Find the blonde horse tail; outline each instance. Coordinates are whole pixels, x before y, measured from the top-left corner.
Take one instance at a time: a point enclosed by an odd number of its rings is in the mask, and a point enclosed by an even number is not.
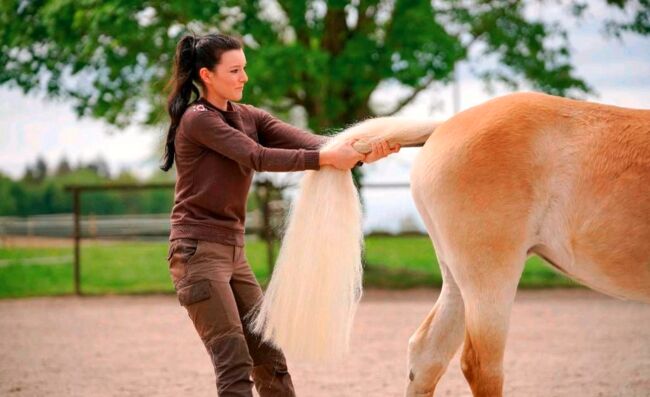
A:
[[[282,243],[273,274],[264,298],[250,316],[250,329],[291,357],[320,361],[330,360],[343,356],[349,349],[350,332],[357,306],[362,294],[362,272],[361,255],[363,248],[362,217],[360,201],[350,173],[330,167],[324,167],[318,171],[306,171],[300,183],[299,192],[291,207]],[[432,121],[397,117],[384,117],[367,120],[352,126],[333,137],[325,146],[333,145],[340,140],[356,139],[355,148],[362,153],[369,151],[370,143],[377,139],[385,139],[392,145],[413,146],[426,141],[438,124]]]

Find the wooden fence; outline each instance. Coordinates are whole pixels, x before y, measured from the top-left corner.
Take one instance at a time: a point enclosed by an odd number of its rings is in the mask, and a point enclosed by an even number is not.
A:
[[[68,185],[65,189],[73,195],[73,214],[67,214],[31,216],[26,218],[6,217],[0,218],[0,236],[11,235],[28,236],[71,237],[74,241],[73,271],[75,293],[81,296],[80,273],[80,246],[82,239],[101,238],[154,238],[168,237],[170,229],[169,214],[133,215],[97,215],[82,216],[83,194],[87,192],[112,190],[127,191],[135,191],[147,189],[174,189],[174,183],[151,183],[149,184],[112,184],[90,185]],[[266,242],[269,271],[272,272],[274,261],[274,247],[280,240],[281,227],[289,204],[283,200],[283,190],[295,186],[291,184],[280,185],[267,181],[255,181],[253,191],[259,206],[257,210],[247,214],[246,225],[246,233],[256,235]],[[364,184],[362,188],[409,188],[409,183],[396,183],[376,184]]]

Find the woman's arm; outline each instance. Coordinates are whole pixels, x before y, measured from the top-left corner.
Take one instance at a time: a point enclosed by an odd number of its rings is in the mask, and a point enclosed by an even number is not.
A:
[[[328,141],[329,137],[314,134],[305,131],[280,120],[263,110],[249,106],[254,118],[258,133],[260,144],[267,147],[291,149],[304,149],[315,150],[321,147]]]
[[[190,113],[184,116],[188,118],[183,125],[183,133],[192,141],[204,146],[256,171],[299,171],[309,169],[319,170],[320,166],[320,154],[318,150],[274,148],[263,147],[244,133],[230,126],[218,115],[211,111],[205,110]]]
[[[306,132],[274,117],[269,113],[251,106],[247,105],[254,117],[260,143],[268,147],[294,149],[319,149],[332,137],[321,136]],[[368,162],[373,162],[390,154],[399,151],[399,144],[394,148],[388,146],[387,142],[381,141],[372,143],[372,151],[366,155],[360,155],[351,148],[346,148],[351,144],[343,142],[327,151],[320,151],[319,165],[332,165],[341,169],[349,169],[363,164],[362,160]],[[353,157],[359,157],[351,163],[350,162]]]

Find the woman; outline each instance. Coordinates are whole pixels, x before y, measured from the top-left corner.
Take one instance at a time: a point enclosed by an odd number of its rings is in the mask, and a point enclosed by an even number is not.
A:
[[[399,150],[399,145],[392,149],[384,142],[374,144],[371,152],[364,156],[353,149],[349,141],[319,152],[326,138],[305,132],[280,121],[264,111],[248,105],[234,103],[242,98],[243,89],[248,79],[245,71],[246,61],[242,44],[238,39],[220,34],[209,34],[201,37],[184,36],[177,45],[174,74],[172,80],[173,90],[169,98],[168,109],[171,118],[162,169],[168,172],[175,159],[177,175],[174,206],[171,215],[170,249],[168,257],[170,274],[180,302],[186,309],[212,360],[216,376],[217,388],[220,396],[252,396],[251,374],[260,396],[295,396],[283,353],[249,333],[242,319],[262,296],[262,292],[252,272],[244,251],[244,225],[247,197],[254,171],[289,171],[316,170],[325,165],[348,170],[360,161],[371,162]],[[191,102],[192,95],[199,98]]]

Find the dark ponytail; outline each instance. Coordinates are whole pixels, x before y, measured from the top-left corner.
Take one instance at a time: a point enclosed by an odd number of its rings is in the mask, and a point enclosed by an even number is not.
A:
[[[168,101],[167,109],[171,120],[166,139],[165,151],[160,168],[164,171],[168,171],[173,166],[175,151],[175,140],[176,132],[185,111],[192,101],[197,99],[201,94],[196,84],[203,85],[198,73],[201,68],[205,67],[211,70],[219,63],[222,53],[226,51],[243,48],[242,42],[237,38],[220,34],[210,34],[203,36],[185,35],[177,44],[175,55],[173,73],[169,84],[172,88]]]

